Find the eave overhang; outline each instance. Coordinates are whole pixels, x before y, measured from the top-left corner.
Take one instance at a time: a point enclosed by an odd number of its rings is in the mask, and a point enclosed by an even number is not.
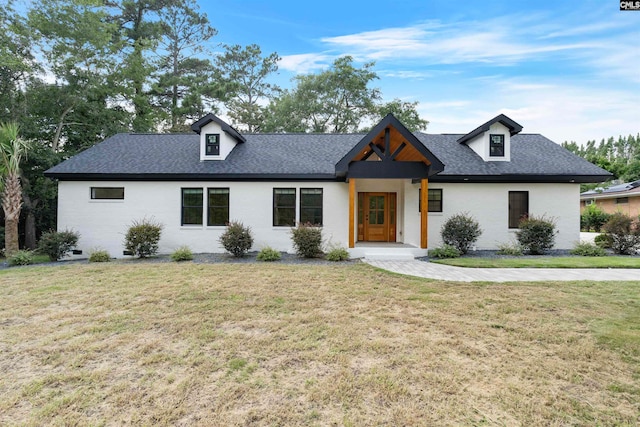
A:
[[[611,177],[608,175],[586,175],[564,174],[535,175],[527,174],[505,174],[503,175],[437,175],[430,178],[430,182],[451,183],[579,183],[577,184],[588,183],[603,182]]]
[[[46,177],[63,181],[174,181],[329,181],[333,182],[340,181],[344,181],[344,178],[340,179],[333,174],[267,174],[202,174],[195,173],[173,174],[138,174],[116,173],[45,173]]]

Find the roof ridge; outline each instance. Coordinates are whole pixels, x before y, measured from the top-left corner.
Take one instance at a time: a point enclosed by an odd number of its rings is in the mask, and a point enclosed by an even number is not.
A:
[[[132,135],[137,135],[158,136],[171,136],[182,135],[186,135],[190,136],[195,134],[188,132],[164,133],[143,132],[142,132],[131,132],[127,133],[121,133],[119,134]]]
[[[341,135],[366,135],[366,133],[358,132],[331,133],[311,132],[310,133],[306,132],[263,132],[257,133],[245,133],[242,135],[253,135],[251,136],[260,135],[277,135],[281,136],[292,135],[318,135],[322,136]]]

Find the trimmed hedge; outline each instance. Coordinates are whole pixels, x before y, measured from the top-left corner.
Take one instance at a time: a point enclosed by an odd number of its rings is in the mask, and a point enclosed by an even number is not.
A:
[[[163,226],[161,223],[145,218],[138,220],[133,221],[125,236],[125,249],[129,251],[140,258],[148,257],[157,254]]]
[[[229,253],[236,257],[243,257],[251,248],[253,244],[253,238],[250,227],[244,226],[241,222],[233,221],[228,223],[226,231],[220,236],[219,241],[225,249]]]
[[[556,227],[554,221],[543,216],[537,217],[532,215],[524,218],[519,222],[519,229],[516,233],[517,239],[520,244],[525,251],[532,255],[541,255],[552,249],[555,244]]]

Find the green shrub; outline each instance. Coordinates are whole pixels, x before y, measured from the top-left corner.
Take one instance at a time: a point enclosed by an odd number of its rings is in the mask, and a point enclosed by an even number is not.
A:
[[[595,237],[594,242],[595,244],[604,249],[610,249],[613,243],[613,239],[612,238],[609,234],[603,233]]]
[[[291,230],[293,245],[296,252],[299,256],[307,258],[313,258],[322,254],[322,235],[321,228],[312,225],[308,223],[304,224],[300,224],[295,228]]]
[[[610,215],[606,213],[600,208],[595,204],[591,204],[586,207],[583,211],[581,215],[581,229],[585,231],[591,231],[600,232],[602,227],[609,219]]]
[[[428,256],[435,258],[459,258],[462,254],[457,248],[451,245],[444,244],[443,246],[430,250],[429,249]]]
[[[452,216],[446,220],[442,227],[441,232],[442,239],[445,244],[453,246],[462,254],[466,254],[471,247],[478,239],[482,233],[482,231],[477,221],[467,213],[461,213]]]
[[[89,257],[89,262],[109,262],[111,258],[109,253],[105,250],[92,250]]]
[[[347,249],[342,247],[333,247],[326,253],[325,258],[329,261],[337,262],[342,261],[346,261],[350,259],[349,253]]]
[[[606,252],[603,248],[593,243],[587,242],[578,242],[570,252],[570,253],[574,255],[587,256],[605,256]]]
[[[79,233],[67,230],[59,232],[50,229],[50,231],[43,233],[40,239],[38,246],[39,252],[48,256],[51,261],[58,261],[70,252],[74,248],[75,248],[79,239]]]
[[[241,222],[233,221],[228,224],[225,232],[220,236],[219,241],[225,249],[228,252],[237,257],[242,257],[250,250],[253,244],[253,239],[251,231],[249,227],[245,227]]]
[[[603,229],[611,239],[611,249],[618,254],[633,254],[636,250],[640,249],[640,225],[638,220],[635,220],[629,216],[622,213],[617,213],[612,215],[608,222],[603,227]]]
[[[508,243],[498,244],[498,249],[497,254],[501,255],[516,256],[523,256],[523,251],[522,247],[518,242]]]
[[[187,261],[193,260],[193,254],[191,250],[188,246],[185,245],[178,248],[171,254],[171,259],[176,262]]]
[[[261,261],[270,262],[277,261],[281,259],[281,253],[278,251],[272,248],[267,246],[268,247],[265,247],[259,252],[257,256],[257,260]]]
[[[19,250],[10,255],[8,259],[8,264],[11,266],[18,266],[29,265],[33,264],[34,260],[34,255],[32,251],[26,250]]]
[[[125,236],[125,249],[138,257],[143,258],[157,254],[163,226],[162,224],[146,218],[133,221]]]
[[[519,243],[526,252],[533,255],[538,255],[543,254],[555,246],[555,237],[556,233],[554,221],[543,216],[541,217],[530,216],[522,219],[519,223],[519,230],[515,232]]]

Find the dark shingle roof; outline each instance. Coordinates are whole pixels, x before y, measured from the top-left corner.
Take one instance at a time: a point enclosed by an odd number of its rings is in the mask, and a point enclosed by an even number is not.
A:
[[[436,135],[418,134],[419,139],[445,164],[445,170],[431,179],[438,181],[456,178],[488,177],[492,176],[498,180],[502,177],[511,181],[521,178],[526,181],[526,176],[544,176],[553,177],[566,176],[578,182],[589,180],[601,181],[611,176],[608,172],[570,152],[559,145],[539,134],[519,134],[511,137],[511,161],[493,161],[485,162],[468,146],[458,143],[460,135]],[[582,181],[579,176],[586,177]]]
[[[224,161],[199,161],[199,135],[195,134],[118,134],[48,170],[45,175],[55,178],[64,179],[265,179],[336,179],[335,164],[363,138],[364,134],[244,134],[246,142],[237,145]],[[457,142],[462,135],[437,135],[416,133],[417,138],[445,165],[444,171],[433,177],[433,181],[484,180],[506,180],[547,181],[568,182],[572,176],[577,182],[603,181],[611,176],[606,171],[571,153],[543,136],[535,134],[519,134],[511,137],[511,162],[485,162],[467,146]]]

